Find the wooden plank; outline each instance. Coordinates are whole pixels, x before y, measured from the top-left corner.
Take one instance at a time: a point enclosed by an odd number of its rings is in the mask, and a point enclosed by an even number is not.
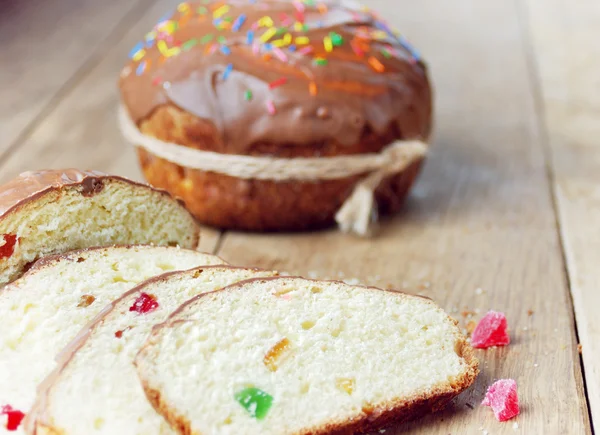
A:
[[[379,0],[368,4],[380,10],[421,48],[431,67],[437,91],[437,129],[430,161],[403,215],[385,222],[377,239],[364,241],[335,231],[292,235],[270,235],[226,234],[219,253],[233,263],[266,267],[313,276],[354,278],[370,284],[398,287],[430,296],[466,324],[461,311],[475,311],[474,319],[490,309],[506,312],[514,342],[506,348],[478,351],[482,372],[474,387],[442,413],[385,433],[453,434],[472,433],[513,434],[517,423],[519,433],[590,433],[590,429],[575,337],[573,314],[566,282],[541,141],[523,39],[515,3],[501,0],[452,2],[439,1]],[[518,383],[523,414],[509,423],[497,423],[489,409],[479,406],[488,385],[498,378],[515,378]]]
[[[596,312],[600,304],[600,257],[598,253],[600,246],[600,151],[600,2],[586,0],[571,2],[564,0],[529,0],[526,4],[529,19],[528,23],[532,42],[532,56],[540,82],[540,104],[546,115],[545,129],[548,137],[555,191],[579,335],[581,344],[589,404],[596,430],[600,425],[600,318]]]
[[[118,75],[127,58],[130,49],[156,22],[167,11],[173,7],[171,0],[161,0],[145,11],[142,7],[143,14],[130,14],[128,23],[120,24],[129,28],[120,40],[112,42],[105,55],[96,65],[79,78],[78,82],[63,95],[61,99],[20,143],[18,149],[0,161],[0,183],[23,171],[44,168],[54,168],[71,167],[94,169],[126,176],[135,179],[142,179],[133,150],[127,145],[118,131],[116,114],[119,100],[117,86]],[[206,229],[203,233],[201,249],[212,252],[220,236],[220,231]],[[114,16],[121,16],[113,9],[110,13]]]
[[[123,21],[127,22],[128,14],[134,16],[155,0],[142,0],[134,2],[124,2],[117,0],[30,0],[3,2],[0,17],[0,47],[2,95],[0,99],[0,155],[16,145],[19,137],[63,94],[82,71],[90,67],[113,35],[124,32]]]

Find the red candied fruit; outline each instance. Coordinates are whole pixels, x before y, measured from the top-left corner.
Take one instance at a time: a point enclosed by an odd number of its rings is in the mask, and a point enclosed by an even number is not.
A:
[[[17,236],[13,234],[2,234],[0,238],[2,238],[4,242],[0,247],[0,259],[8,258],[13,255],[15,246],[17,242]]]
[[[20,425],[25,416],[23,412],[14,409],[9,405],[4,405],[0,410],[0,415],[7,415],[7,419],[6,428],[9,431],[16,431]]]
[[[497,381],[488,388],[484,400],[482,401],[482,405],[491,407],[496,418],[501,422],[509,420],[516,416],[520,413],[519,406],[516,381],[512,379],[502,379]]]
[[[141,293],[141,295],[136,299],[134,303],[129,309],[129,311],[134,311],[140,314],[145,314],[150,312],[156,309],[159,305],[154,296],[146,293]]]
[[[489,311],[479,322],[475,328],[471,336],[471,343],[474,348],[487,348],[493,346],[502,346],[510,344],[510,337],[507,328],[507,321],[505,316],[502,312]]]

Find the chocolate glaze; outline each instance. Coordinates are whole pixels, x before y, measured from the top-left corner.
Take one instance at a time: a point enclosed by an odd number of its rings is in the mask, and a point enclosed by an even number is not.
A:
[[[143,57],[130,62],[123,70],[120,81],[122,99],[132,118],[138,125],[160,105],[173,104],[201,119],[211,122],[219,133],[224,153],[244,154],[256,143],[276,143],[290,145],[306,145],[331,141],[350,146],[360,141],[364,132],[369,130],[382,135],[394,127],[401,138],[414,138],[429,130],[431,111],[431,95],[425,66],[406,42],[392,33],[373,13],[351,8],[336,0],[314,2],[315,6],[304,5],[304,17],[307,31],[294,32],[299,2],[276,0],[260,0],[253,5],[247,0],[231,0],[227,2],[191,2],[188,9],[179,10],[168,17],[167,23],[177,22],[179,26],[166,41],[166,47],[184,46],[191,40],[199,41],[207,35],[225,38],[208,53],[211,43],[199,43],[172,56],[163,56],[156,40],[146,43]],[[245,39],[253,24],[265,16],[271,17],[276,27],[285,27],[285,17],[292,17],[285,32],[268,40],[272,42],[286,34],[310,38],[310,43],[295,48],[312,47],[312,53],[304,55],[285,46],[280,48],[288,61],[283,61],[274,56],[269,60],[263,59],[264,51],[257,55]],[[245,22],[238,31],[217,29],[213,23],[213,14],[224,3],[230,8],[223,18],[234,20],[245,15]],[[343,38],[343,43],[329,52],[325,50],[323,41],[332,31]],[[362,37],[365,56],[358,55],[351,43],[358,35]],[[255,31],[255,41],[259,41],[267,28],[262,26]],[[268,85],[282,78],[287,80],[285,84],[272,89]],[[150,39],[166,25],[164,19],[149,35]],[[275,104],[276,114],[268,114],[267,104],[270,100]],[[327,58],[328,65],[315,65],[315,57]],[[382,72],[376,71],[371,56],[386,69]],[[317,94],[312,96],[308,89],[311,82],[316,85]],[[223,74],[229,64],[234,68],[225,80]],[[206,15],[199,15],[197,9],[204,7],[209,11]],[[251,102],[244,99],[247,91],[252,93]],[[229,47],[230,55],[221,51],[223,46]],[[142,61],[146,69],[140,71]]]

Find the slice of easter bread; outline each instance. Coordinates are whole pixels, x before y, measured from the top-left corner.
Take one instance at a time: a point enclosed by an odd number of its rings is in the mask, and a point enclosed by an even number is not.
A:
[[[35,399],[37,385],[55,368],[55,358],[68,342],[110,302],[142,281],[168,271],[187,269],[201,265],[222,264],[222,260],[212,255],[173,247],[133,246],[122,246],[81,250],[44,258],[38,262],[22,277],[0,289],[0,408],[8,407],[27,414]],[[7,426],[0,424],[0,434],[8,433]]]
[[[397,292],[349,285],[337,282],[320,282],[297,278],[267,278],[243,282],[220,291],[204,294],[179,308],[168,321],[156,327],[136,359],[137,369],[148,399],[179,434],[257,434],[261,435],[359,433],[415,418],[427,412],[441,408],[451,399],[472,384],[478,372],[478,363],[470,346],[454,321],[429,299]]]
[[[44,256],[90,247],[131,244],[177,245],[183,248],[196,249],[199,238],[199,228],[194,219],[181,203],[164,191],[120,177],[93,171],[82,171],[75,169],[28,171],[0,186],[0,286],[17,278],[36,260]]]
[[[68,348],[61,362],[40,388],[35,408],[26,425],[35,427],[35,433],[42,434],[170,434],[175,433],[160,415],[156,413],[147,400],[132,361],[148,337],[154,324],[164,321],[180,305],[196,295],[220,289],[234,283],[252,278],[274,276],[275,272],[260,270],[221,266],[207,266],[186,271],[166,274],[148,281],[126,293],[104,310]],[[152,295],[153,304],[148,306],[146,310],[132,310],[145,295]]]

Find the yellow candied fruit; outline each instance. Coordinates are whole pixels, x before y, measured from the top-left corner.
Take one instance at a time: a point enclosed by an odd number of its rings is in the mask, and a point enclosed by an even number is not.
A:
[[[283,356],[290,350],[291,344],[289,340],[285,337],[277,342],[265,355],[263,359],[263,363],[269,370],[273,372],[278,369],[278,364]]]
[[[337,378],[336,381],[336,387],[341,390],[345,391],[347,394],[351,395],[353,392],[355,388],[355,380],[350,378]]]
[[[281,297],[288,294],[295,290],[293,287],[289,287],[285,286],[286,287],[282,287],[276,290],[272,293],[274,296]]]

